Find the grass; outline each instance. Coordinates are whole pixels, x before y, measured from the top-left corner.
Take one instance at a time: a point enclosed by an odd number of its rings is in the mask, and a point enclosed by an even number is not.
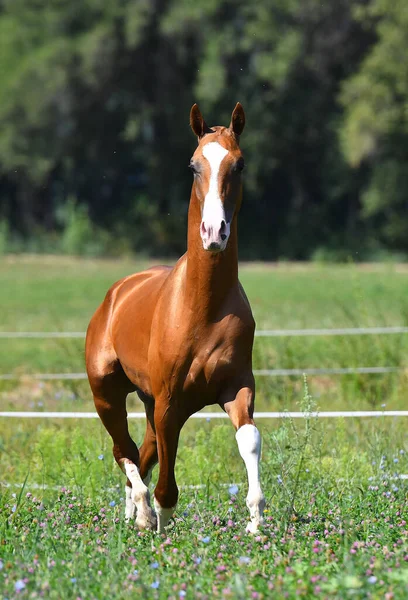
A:
[[[258,379],[257,408],[304,410],[305,420],[259,421],[263,439],[262,480],[267,502],[265,526],[257,537],[244,534],[247,519],[245,473],[230,424],[215,420],[189,421],[182,432],[176,474],[181,491],[175,518],[164,536],[142,533],[124,523],[123,476],[111,458],[110,441],[99,420],[0,420],[0,598],[100,599],[105,598],[333,598],[405,599],[408,595],[407,480],[399,477],[408,473],[408,446],[405,420],[385,418],[367,420],[311,419],[310,412],[317,404],[320,409],[405,408],[407,377],[405,372],[386,376],[309,377],[313,402],[301,378]],[[259,329],[275,328],[407,325],[408,301],[404,268],[396,266],[330,267],[290,265],[273,268],[253,265],[241,268],[241,279],[250,298]],[[25,258],[0,264],[1,330],[84,330],[93,311],[111,282],[143,265],[121,262]],[[333,366],[406,366],[408,336],[257,339],[254,354],[255,368]],[[83,371],[83,341],[0,340],[3,351],[0,372]],[[1,383],[1,409],[92,410],[86,383],[39,383],[24,377],[18,384]],[[140,444],[144,429],[142,421],[130,422],[135,441]],[[130,410],[141,410],[137,400],[130,398]]]
[[[257,537],[244,534],[246,519],[244,473],[230,425],[203,421],[199,427],[189,422],[182,434],[176,474],[182,490],[175,518],[164,536],[142,533],[124,523],[123,478],[113,463],[106,434],[98,421],[35,423],[22,421],[2,432],[1,472],[12,487],[3,488],[0,504],[1,563],[0,584],[5,598],[192,598],[347,598],[407,598],[408,572],[407,483],[397,477],[408,470],[405,428],[396,420],[332,422],[307,418],[302,422],[259,423],[263,438],[262,478],[267,501],[265,526]],[[131,423],[135,439],[140,443],[143,425]]]
[[[291,265],[267,266],[254,264],[241,266],[240,276],[252,305],[258,329],[278,329],[408,325],[408,297],[406,293],[406,267],[399,265],[347,266]],[[0,331],[85,331],[90,318],[111,284],[124,275],[146,267],[147,262],[117,261],[100,261],[51,257],[25,257],[4,259],[0,266],[0,302],[1,312]],[[408,352],[408,334],[375,336],[256,338],[254,352],[254,369],[289,368],[377,366],[406,367]],[[322,409],[380,408],[385,402],[390,409],[402,408],[408,381],[406,371],[397,374],[332,377],[318,376],[311,378],[312,391]],[[2,355],[0,373],[82,372],[84,368],[83,340],[74,339],[52,340],[0,340]],[[8,409],[32,403],[34,395],[47,409],[56,404],[67,407],[75,400],[75,407],[90,410],[92,406],[87,383],[42,385],[25,380],[15,392],[16,383],[0,382],[0,389],[11,392],[3,397],[3,403]],[[257,383],[257,406],[259,410],[293,409],[302,391],[302,378],[273,378],[259,377]],[[25,394],[29,386],[34,390],[33,394]]]

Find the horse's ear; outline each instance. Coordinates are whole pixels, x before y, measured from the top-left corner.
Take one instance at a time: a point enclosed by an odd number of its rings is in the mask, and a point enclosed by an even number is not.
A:
[[[240,136],[244,128],[245,124],[245,114],[242,105],[238,102],[235,107],[232,113],[230,126],[228,127],[238,136]]]
[[[210,133],[212,131],[207,125],[204,120],[200,110],[196,102],[192,107],[190,113],[190,125],[193,132],[197,135],[199,139],[203,137],[206,133]]]

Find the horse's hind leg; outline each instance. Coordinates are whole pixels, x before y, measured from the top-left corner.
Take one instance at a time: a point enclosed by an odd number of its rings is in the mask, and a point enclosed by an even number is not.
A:
[[[154,422],[154,400],[138,392],[138,394],[144,403],[146,415],[146,430],[143,443],[140,449],[140,475],[146,485],[148,486],[150,482],[153,468],[158,462],[158,454],[156,434]]]
[[[128,521],[134,516],[135,507],[137,511],[136,522],[140,529],[156,529],[156,516],[150,505],[150,496],[149,491],[142,479],[139,472],[139,453],[136,445],[130,436],[128,429],[126,406],[126,397],[129,390],[116,379],[116,374],[110,374],[101,380],[91,383],[94,394],[95,407],[105,427],[113,440],[113,454],[116,461],[128,478],[126,489],[126,509],[125,516]]]

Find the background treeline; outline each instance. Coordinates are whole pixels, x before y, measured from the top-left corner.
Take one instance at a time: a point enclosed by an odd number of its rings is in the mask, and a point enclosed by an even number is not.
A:
[[[248,126],[241,140],[246,159],[245,194],[240,224],[241,257],[262,259],[367,258],[408,254],[408,2],[401,0],[139,0],[0,0],[0,252],[20,250],[93,254],[117,254],[134,251],[155,255],[177,255],[185,250],[186,218],[191,182],[187,166],[196,142],[187,124],[191,104],[197,100],[209,124],[227,124],[237,99],[245,106]]]

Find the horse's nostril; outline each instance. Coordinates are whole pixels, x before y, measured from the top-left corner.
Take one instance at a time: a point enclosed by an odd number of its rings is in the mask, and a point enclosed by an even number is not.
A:
[[[201,233],[204,234],[208,231],[207,230],[205,226],[204,221],[202,221],[201,224]]]
[[[227,235],[225,234],[221,234],[221,236],[220,236],[222,241],[226,241],[225,240],[227,237]]]
[[[222,219],[220,229],[220,233],[223,233],[225,231],[226,225],[225,221],[223,220]]]

